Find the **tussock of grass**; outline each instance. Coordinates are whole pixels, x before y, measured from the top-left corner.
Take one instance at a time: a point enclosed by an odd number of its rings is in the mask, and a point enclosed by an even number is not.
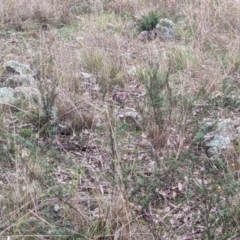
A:
[[[158,23],[158,21],[159,21],[161,17],[160,13],[159,13],[156,11],[150,11],[150,12],[145,15],[144,15],[138,20],[137,25],[138,23],[138,28],[140,32],[143,31],[150,31],[154,29]]]

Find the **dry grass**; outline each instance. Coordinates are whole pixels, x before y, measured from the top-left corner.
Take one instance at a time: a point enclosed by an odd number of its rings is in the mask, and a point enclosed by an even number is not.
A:
[[[125,15],[131,15],[135,14],[138,9],[138,7],[139,3],[135,1],[131,0],[124,0],[120,2],[115,0],[109,2],[105,5],[105,9],[108,11],[113,11],[115,14],[124,16]]]
[[[223,162],[216,167],[201,151],[201,121],[205,118],[237,117],[237,109],[213,103],[214,93],[226,96],[230,90],[239,88],[240,53],[240,2],[236,0],[224,1],[155,1],[102,1],[32,1],[0,0],[0,28],[3,34],[0,59],[1,63],[11,59],[30,64],[36,73],[36,77],[45,94],[53,92],[57,94],[54,104],[58,111],[57,120],[46,125],[45,132],[33,119],[28,110],[1,106],[0,119],[0,235],[16,239],[36,239],[55,238],[70,239],[238,239],[240,230],[238,209],[238,176],[234,160],[239,154],[238,150],[232,149],[225,153]],[[158,11],[175,22],[176,37],[173,41],[161,41],[157,38],[143,43],[137,37],[136,19],[153,10]],[[141,128],[134,127],[131,121],[121,121],[119,116],[137,110],[142,117]],[[58,132],[58,124],[65,125],[71,128],[70,136]],[[117,92],[126,93],[126,98],[119,104],[112,96]],[[160,77],[153,76],[152,66],[157,66],[156,70]],[[31,134],[22,134],[25,128],[31,129]],[[0,69],[0,80],[5,81],[4,73]],[[169,72],[168,81],[162,75]],[[47,24],[51,27],[46,29],[41,27]]]
[[[22,30],[36,27],[40,24],[68,24],[72,22],[73,18],[72,12],[73,2],[61,1],[27,1],[23,0],[19,1],[9,1],[1,0],[0,4],[2,7],[0,11],[1,24],[7,28],[12,28],[18,30]]]

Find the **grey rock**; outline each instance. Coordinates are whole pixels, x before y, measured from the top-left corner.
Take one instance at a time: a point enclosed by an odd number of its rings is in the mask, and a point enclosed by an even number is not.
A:
[[[34,107],[39,107],[39,105],[41,102],[39,90],[35,88],[31,87],[17,87],[14,89],[15,88],[6,87],[2,87],[4,88],[0,88],[0,104],[9,104],[14,106],[18,105],[16,106],[22,105],[27,103],[27,106],[28,108],[34,105],[36,106]]]
[[[137,68],[135,67],[133,67],[128,70],[127,71],[128,75],[131,76],[135,76],[137,72]]]
[[[112,95],[114,96],[112,97],[114,101],[115,101],[119,103],[124,103],[128,97],[128,94],[125,92],[116,92]]]
[[[41,29],[45,31],[52,29],[50,28],[52,27],[48,24],[42,24]]]
[[[87,73],[85,72],[81,72],[81,77],[85,79],[88,79],[92,77],[92,74]]]
[[[4,85],[10,87],[14,88],[18,86],[34,86],[35,84],[35,80],[33,76],[29,75],[15,75],[11,76],[4,81]]]
[[[71,126],[70,125],[66,125],[58,124],[58,131],[61,135],[65,135],[68,136],[73,134],[73,130]]]
[[[82,37],[77,37],[75,38],[76,42],[81,43],[83,42],[84,38]]]
[[[137,112],[133,111],[128,111],[130,112],[126,112],[125,114],[120,114],[119,117],[121,119],[128,117],[137,120],[135,121],[140,121],[141,123],[142,119],[142,118]]]
[[[0,88],[0,104],[8,104],[16,106],[31,108],[31,107],[38,108],[41,103],[41,99],[39,90],[37,89],[34,77],[35,73],[31,69],[29,65],[22,64],[13,60],[11,60],[6,62],[3,66],[10,75],[3,83],[4,87]]]
[[[155,32],[158,37],[165,40],[172,40],[174,37],[174,29],[175,25],[170,19],[164,18],[162,20],[161,18],[155,28]]]
[[[14,95],[14,89],[6,87],[2,87],[4,88],[0,88],[0,104],[10,104],[14,103],[15,98]]]
[[[227,149],[229,148],[233,148],[233,142],[239,139],[240,135],[236,133],[238,128],[235,127],[234,122],[230,119],[223,119],[216,121],[202,123],[208,128],[206,128],[208,132],[204,135],[203,146],[205,152],[208,157],[218,156],[222,151]]]
[[[147,41],[148,40],[149,41],[153,39],[154,37],[154,35],[152,31],[143,31],[138,35],[138,39],[142,41]]]
[[[54,205],[54,210],[55,212],[59,212],[60,210],[60,206],[57,204]]]
[[[35,80],[34,78],[35,74],[33,70],[31,69],[29,65],[19,63],[19,62],[12,60],[5,62],[3,66],[7,71],[7,72],[11,74],[11,76],[4,81],[4,85],[9,87],[24,86],[35,85]]]
[[[236,129],[236,133],[239,137],[240,140],[240,127],[237,127]]]
[[[136,128],[137,130],[141,130],[142,128],[142,124],[143,120],[142,118],[137,112],[133,111],[128,111],[123,114],[119,114],[118,116],[120,120],[125,121]]]
[[[32,71],[29,65],[19,63],[18,61],[10,60],[11,61],[8,61],[4,64],[4,68],[9,72],[16,74],[25,75],[34,75],[33,69]]]
[[[26,101],[31,105],[35,105],[39,106],[41,103],[41,97],[40,93],[38,89],[33,87],[25,87],[21,86],[14,89],[14,97],[19,101]]]
[[[7,104],[15,106],[26,109],[37,110],[40,114],[44,115],[46,113],[46,109],[44,112],[41,94],[37,86],[36,81],[34,77],[35,75],[34,71],[32,71],[29,65],[23,64],[13,60],[6,62],[3,66],[10,75],[3,83],[4,87],[0,88],[0,104]],[[51,118],[54,122],[57,118],[57,111],[55,107],[52,107],[51,112]]]

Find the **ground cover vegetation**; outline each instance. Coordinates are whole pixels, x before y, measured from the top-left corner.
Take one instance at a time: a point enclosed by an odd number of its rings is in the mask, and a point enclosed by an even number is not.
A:
[[[229,93],[239,94],[240,70],[240,0],[221,1],[203,0],[198,1],[116,0],[0,0],[0,87],[4,82],[6,75],[3,65],[7,60],[15,60],[30,65],[35,73],[42,101],[39,105],[39,109],[29,110],[22,105],[16,107],[8,104],[0,104],[0,237],[11,239],[145,239],[209,239],[240,239],[239,152],[239,144],[214,162],[206,156],[202,144],[205,129],[202,124],[204,119],[221,119],[240,115],[236,102],[228,99]],[[141,42],[138,37],[141,31],[152,30],[160,18],[170,18],[175,24],[175,39],[165,40],[154,37]],[[52,119],[53,106],[57,111],[57,119]]]

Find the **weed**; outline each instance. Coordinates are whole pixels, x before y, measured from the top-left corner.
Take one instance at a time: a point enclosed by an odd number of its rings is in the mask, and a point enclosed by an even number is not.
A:
[[[160,72],[157,64],[150,64],[148,68],[140,73],[140,79],[144,84],[146,88],[147,92],[148,102],[151,109],[152,110],[155,123],[160,131],[163,129],[164,123],[165,113],[167,106],[167,104],[168,100],[171,104],[171,90],[169,86],[169,79],[170,69],[164,72]],[[171,106],[169,109],[169,114],[171,111]]]
[[[54,114],[56,117],[56,113],[54,113],[54,104],[57,96],[56,91],[57,84],[57,80],[55,80],[50,83],[46,89],[46,85],[43,85],[43,81],[40,81],[39,89],[41,94],[42,104],[42,113],[40,116],[39,122],[41,126],[42,126],[54,119]]]
[[[21,129],[19,134],[20,134],[21,137],[26,138],[30,138],[31,137],[33,133],[31,129]]]

